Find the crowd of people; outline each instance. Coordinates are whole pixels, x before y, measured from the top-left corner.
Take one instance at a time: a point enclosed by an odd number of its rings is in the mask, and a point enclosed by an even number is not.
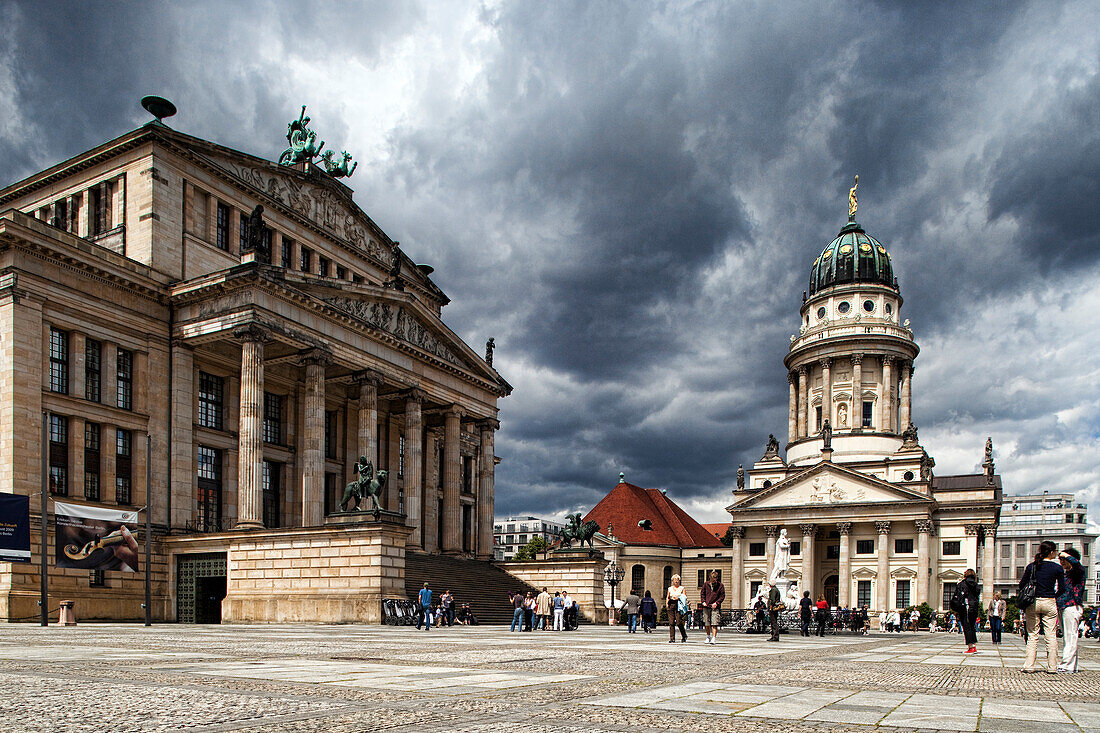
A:
[[[417,610],[416,629],[430,630],[433,624],[437,626],[472,625],[477,625],[478,621],[468,603],[457,604],[451,591],[447,590],[439,597],[438,602],[433,603],[433,593],[430,588],[430,584],[425,582],[417,597]]]
[[[556,591],[552,597],[545,586],[537,595],[529,591],[525,595],[522,591],[508,592],[508,599],[514,612],[510,631],[553,631],[576,630],[579,607],[566,591]]]

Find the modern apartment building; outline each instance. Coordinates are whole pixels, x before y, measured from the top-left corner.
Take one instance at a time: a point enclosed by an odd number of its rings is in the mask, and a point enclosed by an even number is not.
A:
[[[1044,491],[1040,494],[1004,497],[996,539],[997,567],[995,589],[1006,595],[1014,595],[1024,569],[1038,551],[1038,545],[1044,540],[1051,540],[1062,550],[1073,546],[1080,552],[1089,574],[1090,582],[1086,590],[1086,603],[1098,598],[1097,577],[1092,565],[1092,554],[1098,534],[1087,531],[1087,505],[1076,502],[1074,494],[1057,494]]]
[[[535,537],[541,537],[549,542],[553,542],[564,525],[559,522],[540,518],[533,516],[514,516],[516,517],[496,518],[494,522],[494,560],[509,560],[513,558],[518,550]]]

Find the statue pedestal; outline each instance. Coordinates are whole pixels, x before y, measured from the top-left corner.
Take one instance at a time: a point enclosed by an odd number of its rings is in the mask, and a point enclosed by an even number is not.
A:
[[[379,510],[377,518],[374,512],[365,510],[361,511],[335,512],[325,517],[324,522],[325,526],[342,525],[355,525],[376,522],[389,525],[394,524],[405,526],[406,515],[386,510]]]

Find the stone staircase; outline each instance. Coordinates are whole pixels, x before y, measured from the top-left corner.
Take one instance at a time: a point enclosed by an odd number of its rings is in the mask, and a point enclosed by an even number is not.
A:
[[[523,592],[539,590],[509,574],[491,562],[412,552],[406,552],[405,565],[405,586],[407,597],[415,599],[424,582],[428,582],[433,594],[433,605],[446,589],[450,589],[458,607],[467,602],[480,624],[511,624],[512,610],[508,598],[508,592]]]

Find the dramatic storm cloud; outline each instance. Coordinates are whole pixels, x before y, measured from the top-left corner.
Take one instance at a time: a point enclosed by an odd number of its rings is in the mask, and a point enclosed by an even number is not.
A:
[[[589,507],[625,472],[634,484],[663,488],[701,519],[721,520],[737,466],[756,461],[770,432],[785,439],[787,386],[782,363],[813,258],[846,221],[846,193],[855,172],[861,175],[859,221],[890,248],[921,353],[914,378],[914,418],[941,474],[977,470],[986,435],[993,437],[1007,491],[1083,491],[1082,500],[1100,500],[1100,380],[1095,333],[1100,301],[1100,14],[1095,3],[1032,3],[612,3],[562,2],[412,3],[6,3],[0,46],[0,142],[8,183],[144,123],[139,97],[160,92],[180,106],[176,129],[269,158],[278,157],[286,124],[304,103],[323,137],[361,161],[352,184],[358,202],[415,259],[435,265],[437,282],[453,300],[444,317],[475,348],[494,335],[497,366],[516,389],[501,405],[497,513],[555,514]]]

